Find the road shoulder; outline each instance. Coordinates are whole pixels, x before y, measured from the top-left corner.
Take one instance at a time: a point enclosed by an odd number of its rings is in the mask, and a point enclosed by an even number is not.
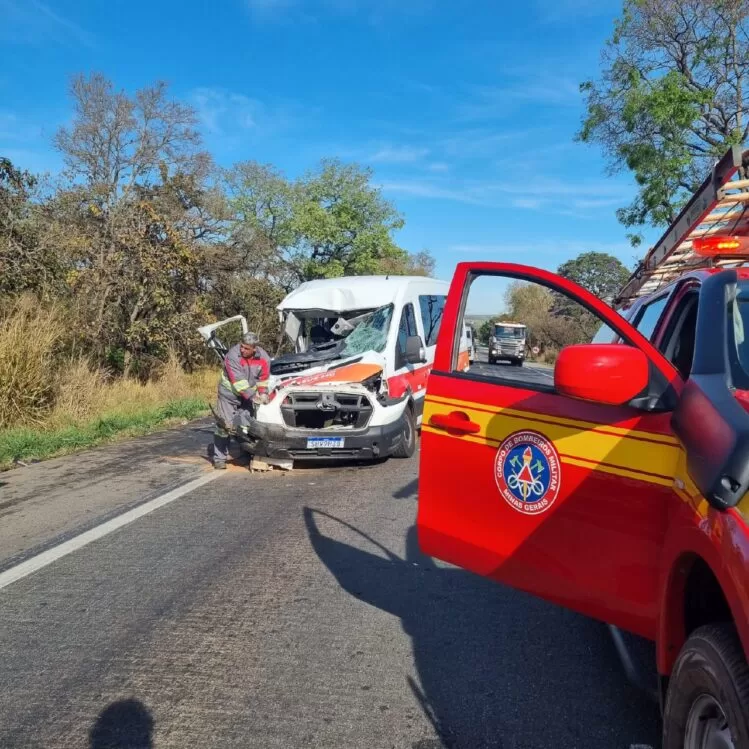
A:
[[[212,423],[205,419],[144,437],[20,468],[0,474],[0,570],[6,569],[38,552],[193,479],[210,468],[206,452],[212,437]]]

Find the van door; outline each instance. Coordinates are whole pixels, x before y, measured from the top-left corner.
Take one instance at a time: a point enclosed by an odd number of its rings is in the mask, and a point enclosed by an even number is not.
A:
[[[425,404],[420,464],[418,527],[421,549],[431,555],[650,638],[655,637],[659,559],[682,450],[671,429],[669,411],[683,382],[674,367],[617,313],[585,290],[545,270],[500,263],[459,264],[450,290]],[[504,312],[533,329],[538,353],[522,368],[476,361],[465,371],[459,371],[458,356],[465,314],[491,316]],[[603,323],[613,330],[609,340],[621,337],[624,344],[574,345],[589,343]]]

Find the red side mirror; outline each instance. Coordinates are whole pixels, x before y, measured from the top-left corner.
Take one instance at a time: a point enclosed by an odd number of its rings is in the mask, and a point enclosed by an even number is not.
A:
[[[572,397],[604,404],[618,405],[625,404],[637,396],[647,387],[649,380],[649,363],[647,357],[640,349],[625,344],[582,344],[569,346],[562,349],[556,362],[554,377],[555,387],[558,393]]]

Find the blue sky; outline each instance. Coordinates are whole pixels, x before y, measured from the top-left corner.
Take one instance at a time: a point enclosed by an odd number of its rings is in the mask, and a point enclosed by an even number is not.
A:
[[[409,251],[429,249],[437,259],[437,276],[450,279],[456,262],[473,259],[518,261],[551,268],[585,250],[610,251],[631,266],[635,254],[613,212],[635,194],[628,177],[608,177],[597,149],[572,142],[583,112],[578,83],[596,74],[601,48],[622,5],[608,0],[527,0],[521,3],[437,0],[112,0],[0,0],[0,152],[27,169],[56,171],[61,163],[49,142],[57,127],[69,121],[68,78],[76,72],[100,71],[128,91],[160,79],[168,81],[175,96],[197,107],[206,144],[221,165],[247,159],[273,163],[292,177],[314,166],[322,156],[337,156],[373,167],[376,182],[405,215],[406,225],[396,239]]]

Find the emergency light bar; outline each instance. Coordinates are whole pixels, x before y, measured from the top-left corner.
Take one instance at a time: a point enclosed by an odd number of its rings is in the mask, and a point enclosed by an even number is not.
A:
[[[704,237],[696,237],[692,242],[692,247],[695,253],[704,257],[713,257],[726,255],[735,256],[749,256],[749,242],[746,237],[713,235]]]

